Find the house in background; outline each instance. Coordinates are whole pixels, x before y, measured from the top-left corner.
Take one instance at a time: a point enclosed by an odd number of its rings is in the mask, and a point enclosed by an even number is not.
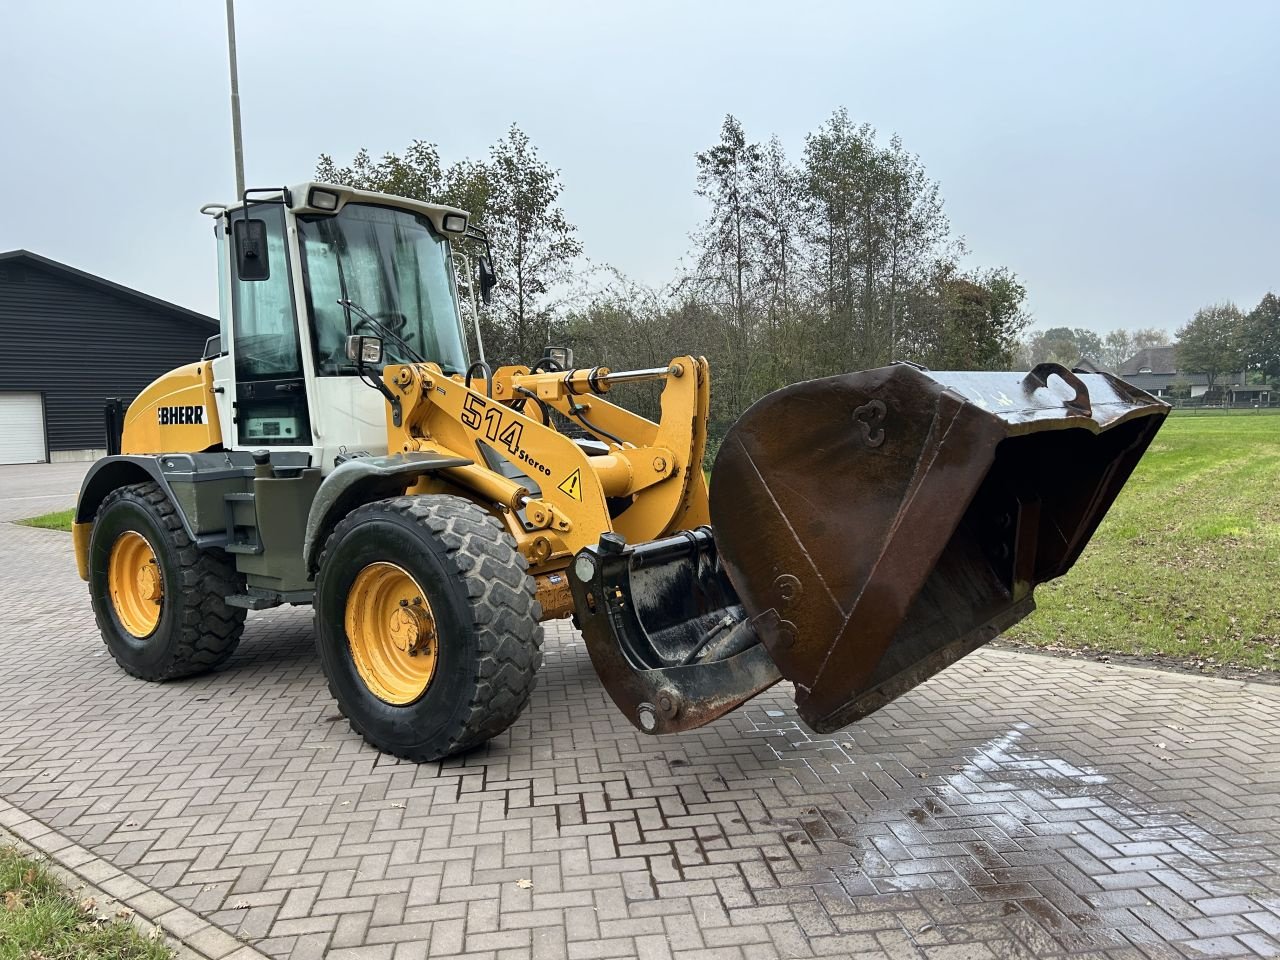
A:
[[[1120,365],[1117,374],[1120,378],[1157,397],[1170,397],[1176,388],[1189,387],[1191,399],[1203,397],[1208,391],[1208,380],[1206,374],[1182,372],[1178,369],[1177,345],[1144,348]],[[1254,388],[1239,386],[1243,375],[1239,372],[1222,373],[1218,378],[1217,390],[1227,392],[1229,402],[1235,402],[1231,396],[1233,390],[1247,391]],[[1249,398],[1242,394],[1242,400]]]
[[[214,319],[24,250],[0,253],[0,432],[0,464],[92,459],[105,454],[104,399],[132,400],[147,384],[170,369],[200,359],[207,338],[219,332]]]

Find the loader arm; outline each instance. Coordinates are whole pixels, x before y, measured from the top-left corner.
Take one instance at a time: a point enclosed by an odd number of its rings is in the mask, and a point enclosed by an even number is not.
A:
[[[388,452],[427,452],[473,460],[473,465],[442,469],[409,492],[422,493],[452,488],[496,507],[536,575],[565,567],[574,554],[597,543],[603,533],[618,533],[630,542],[642,542],[708,523],[707,488],[702,468],[709,400],[709,378],[706,360],[685,356],[654,370],[615,372],[604,369],[534,372],[522,367],[500,367],[490,381],[449,376],[430,363],[387,366],[382,383],[399,402],[387,408]],[[659,422],[649,421],[605,399],[605,394],[621,382],[660,381],[664,384]],[[606,452],[597,453],[558,431],[546,415],[551,410],[579,423],[606,446]]]

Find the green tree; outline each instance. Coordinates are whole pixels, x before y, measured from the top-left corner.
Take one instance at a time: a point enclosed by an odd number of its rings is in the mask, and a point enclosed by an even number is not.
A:
[[[1266,378],[1280,378],[1280,298],[1269,291],[1245,318],[1245,359],[1249,367],[1258,371]]]
[[[1103,339],[1095,332],[1084,328],[1055,327],[1032,335],[1028,342],[1027,357],[1032,365],[1042,362],[1055,362],[1071,368],[1079,364],[1082,359],[1096,360],[1104,351]]]
[[[824,306],[831,362],[843,366],[869,366],[918,351],[928,334],[903,323],[909,304],[919,304],[921,289],[954,266],[964,246],[951,236],[938,185],[928,178],[919,158],[907,152],[897,136],[881,148],[870,124],[855,125],[843,107],[806,140],[803,180],[807,196],[809,257],[818,300]]]
[[[537,359],[553,335],[551,326],[557,305],[550,298],[571,279],[583,246],[558,203],[562,188],[559,171],[542,161],[528,137],[513,124],[506,136],[491,148],[488,165],[487,204],[483,224],[493,242],[499,279],[499,294],[487,316],[502,336],[493,354],[507,360],[530,362]]]
[[[934,332],[934,339],[919,356],[927,365],[939,369],[1006,369],[1014,363],[1020,335],[1030,319],[1023,307],[1027,290],[1010,270],[1000,268],[962,275],[951,272],[939,277],[931,289],[933,301],[926,313],[933,317],[929,326]]]
[[[722,325],[723,343],[717,352],[722,360],[719,388],[736,408],[748,402],[754,361],[758,354],[752,344],[759,277],[761,213],[757,192],[761,182],[762,151],[758,144],[750,142],[740,121],[728,114],[722,123],[719,142],[695,155],[697,174],[695,193],[709,202],[709,215],[695,237],[700,246],[695,287],[711,306],[721,308],[726,322]]]
[[[388,152],[375,162],[366,149],[361,147],[349,165],[339,167],[330,155],[322,154],[317,162],[316,179],[325,182],[349,186],[359,189],[387,193],[437,203],[442,202],[446,174],[442,166],[437,145],[421,140],[414,140],[405,150],[403,156]]]
[[[1244,360],[1243,337],[1244,317],[1234,304],[1228,302],[1208,306],[1197,310],[1193,318],[1178,331],[1178,355],[1179,369],[1187,372],[1204,374],[1207,378],[1209,395],[1215,392],[1219,378],[1242,369]]]

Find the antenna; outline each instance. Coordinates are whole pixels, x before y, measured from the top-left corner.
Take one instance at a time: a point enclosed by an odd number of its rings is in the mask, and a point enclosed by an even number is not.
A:
[[[234,0],[226,0],[226,8],[231,98],[232,128],[234,157],[236,180],[236,200],[244,198],[245,187],[238,80],[234,15]]]

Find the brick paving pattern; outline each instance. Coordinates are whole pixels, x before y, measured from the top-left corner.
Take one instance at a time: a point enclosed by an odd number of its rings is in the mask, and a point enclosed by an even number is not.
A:
[[[574,632],[564,623],[549,627],[545,668],[530,707],[512,731],[465,759],[420,766],[396,762],[363,745],[338,716],[313,655],[309,611],[285,609],[252,615],[239,653],[217,674],[158,686],[133,680],[117,670],[99,641],[66,535],[0,523],[0,797],[260,951],[279,957],[753,958],[865,955],[943,960],[996,957],[1266,957],[1280,954],[1280,688],[987,650],[973,656],[871,717],[834,736],[814,736],[798,723],[786,688],[778,687],[712,726],[675,738],[645,738],[613,711]],[[70,504],[83,466],[0,467],[0,520]]]

